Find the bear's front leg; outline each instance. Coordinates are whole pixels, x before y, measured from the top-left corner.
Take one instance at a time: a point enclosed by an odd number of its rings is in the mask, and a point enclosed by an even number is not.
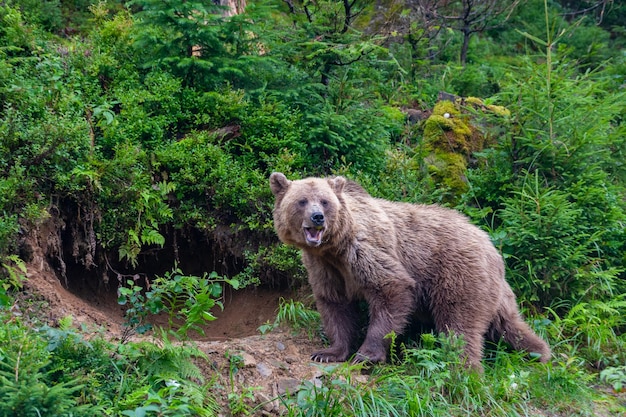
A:
[[[318,362],[342,362],[346,360],[350,353],[351,345],[356,335],[358,319],[358,310],[356,302],[335,302],[331,301],[319,296],[316,300],[316,305],[322,319],[325,332],[331,342],[331,347],[317,351],[311,355],[311,359]]]
[[[387,336],[392,332],[398,335],[402,334],[414,309],[414,286],[412,280],[402,280],[388,281],[377,289],[368,289],[365,293],[369,308],[370,321],[366,337],[362,345],[358,350],[353,361],[357,363],[362,362],[381,363],[386,361],[391,341]]]

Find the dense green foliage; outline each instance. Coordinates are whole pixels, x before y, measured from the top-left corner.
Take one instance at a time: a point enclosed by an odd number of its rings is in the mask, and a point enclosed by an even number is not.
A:
[[[464,212],[489,233],[507,261],[507,277],[523,305],[555,347],[556,357],[550,368],[524,374],[523,391],[511,392],[499,379],[521,364],[499,352],[485,388],[471,378],[439,367],[456,366],[445,350],[416,349],[381,374],[367,399],[353,397],[354,384],[344,376],[298,397],[293,413],[324,416],[330,406],[336,416],[360,402],[361,414],[373,414],[371,407],[385,407],[383,397],[399,401],[376,413],[387,415],[442,415],[453,402],[454,414],[523,415],[529,411],[501,405],[532,397],[549,403],[540,390],[558,390],[569,399],[579,396],[593,376],[585,367],[604,370],[602,382],[615,387],[624,382],[626,310],[626,177],[625,6],[617,2],[526,0],[509,15],[506,23],[474,33],[461,63],[462,32],[429,20],[418,2],[356,0],[352,2],[250,1],[245,13],[228,17],[214,2],[176,0],[68,1],[6,0],[0,4],[0,308],[13,305],[12,295],[21,289],[38,230],[51,230],[37,242],[66,284],[83,279],[120,287],[120,296],[135,309],[133,326],[142,326],[145,311],[174,293],[164,312],[189,323],[179,337],[208,317],[181,302],[183,295],[208,308],[221,295],[210,280],[283,286],[301,283],[304,275],[296,251],[279,244],[271,223],[272,198],[266,180],[273,170],[295,177],[341,174],[361,182],[374,196],[396,200],[451,205]],[[210,415],[212,400],[199,394],[193,370],[181,377],[187,391],[165,384],[170,374],[163,370],[141,374],[143,355],[180,354],[170,366],[198,353],[138,345],[111,346],[73,342],[77,336],[65,329],[35,329],[7,314],[8,324],[0,328],[0,407],[30,415],[93,415],[92,403],[129,416],[146,413]],[[427,120],[408,120],[409,109],[420,109],[427,118],[442,92],[469,98],[449,103],[452,121],[437,113]],[[160,275],[162,294],[146,293],[136,278]],[[186,270],[217,271],[202,278],[171,271],[176,263]],[[293,321],[316,317],[298,313],[299,304],[288,304]],[[89,350],[98,363],[82,364],[80,349]],[[111,360],[108,350],[128,349]],[[102,389],[96,393],[89,389],[95,380]]]
[[[128,416],[162,415],[179,416],[214,416],[217,409],[215,401],[207,392],[205,380],[200,370],[192,361],[197,358],[207,358],[203,352],[195,347],[174,345],[162,337],[160,347],[147,341],[114,345],[95,333],[88,341],[85,333],[79,333],[71,328],[71,318],[62,320],[59,328],[52,328],[29,320],[25,321],[11,317],[11,313],[1,311],[3,325],[0,332],[0,416],[88,416],[105,415]]]

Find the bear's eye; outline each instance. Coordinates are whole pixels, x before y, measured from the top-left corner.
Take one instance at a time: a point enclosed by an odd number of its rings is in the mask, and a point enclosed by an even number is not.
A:
[[[298,205],[301,207],[304,207],[307,203],[308,202],[307,199],[301,199],[298,201]]]
[[[327,207],[329,203],[328,200],[322,199],[324,200],[322,200],[319,202],[323,205],[322,206],[326,208]]]

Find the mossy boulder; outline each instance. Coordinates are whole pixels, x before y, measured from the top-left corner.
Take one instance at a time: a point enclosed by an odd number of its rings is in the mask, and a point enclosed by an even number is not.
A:
[[[459,196],[468,191],[469,187],[466,176],[467,166],[467,162],[464,156],[456,153],[438,150],[431,153],[425,160],[427,164],[428,170],[433,179],[438,183],[444,185],[448,192],[444,200],[451,203],[455,202]]]
[[[484,137],[479,130],[472,126],[470,114],[461,113],[461,106],[449,101],[442,101],[435,104],[432,115],[424,122],[424,131],[423,135],[425,143],[433,149],[437,149],[462,154],[468,156],[473,152],[484,148]]]
[[[489,112],[497,116],[507,118],[511,116],[510,110],[502,106],[485,104],[483,100],[479,98],[473,97],[467,97],[463,99],[464,105],[470,105],[476,109],[481,109]]]
[[[439,101],[434,107],[431,115],[423,122],[423,142],[428,152],[426,159],[430,172],[434,179],[449,190],[448,196],[445,200],[450,203],[455,203],[460,196],[467,191],[469,186],[466,177],[466,172],[472,154],[494,144],[496,140],[483,132],[490,130],[484,125],[484,118],[478,119],[477,115],[486,113],[508,119],[510,112],[506,108],[498,106],[486,106],[482,100],[472,97],[466,98],[457,98],[453,101],[447,100]]]

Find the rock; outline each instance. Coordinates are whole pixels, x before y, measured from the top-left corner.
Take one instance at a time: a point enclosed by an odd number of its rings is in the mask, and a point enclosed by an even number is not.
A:
[[[263,411],[268,412],[266,413],[271,413],[279,408],[279,404],[277,400],[272,400],[272,398],[266,394],[261,392],[257,392],[259,393],[256,393],[257,400],[262,406]]]
[[[287,364],[297,363],[301,360],[300,359],[297,355],[289,355],[284,357],[285,362],[289,363]]]
[[[321,378],[319,377],[315,377],[309,380],[316,388],[320,388],[323,386],[323,382]]]
[[[354,376],[354,379],[361,384],[367,384],[369,381],[369,377],[366,375],[361,374],[359,375]]]
[[[253,367],[257,366],[257,362],[255,358],[251,355],[245,352],[240,352],[240,354],[239,354],[243,360],[243,363],[244,367]]]
[[[237,382],[240,386],[245,386],[246,382],[247,382],[245,377],[243,373],[238,371],[235,377]]]
[[[301,381],[297,379],[293,378],[284,378],[279,380],[278,380],[277,384],[278,388],[278,394],[280,395],[291,394],[295,394],[300,389],[301,385]]]
[[[257,370],[262,377],[266,378],[272,375],[272,369],[266,364],[262,362],[259,362],[256,366]]]

